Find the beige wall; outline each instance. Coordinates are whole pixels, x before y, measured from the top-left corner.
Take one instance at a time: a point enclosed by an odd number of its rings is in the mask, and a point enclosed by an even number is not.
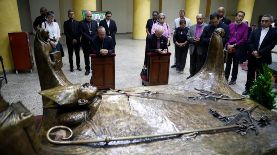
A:
[[[252,17],[251,24],[257,24],[259,15],[266,14],[270,14],[274,16],[274,18],[277,18],[277,1],[275,0],[256,0],[255,2],[254,9]]]
[[[18,8],[18,10],[20,18],[21,28],[23,32],[31,32],[33,31],[32,27],[32,23],[30,9],[29,1],[27,0],[17,0]]]
[[[105,11],[110,10],[113,14],[113,19],[116,21],[118,29],[118,33],[123,33],[132,32],[132,25],[133,9],[133,1],[131,0],[102,0],[102,10]]]
[[[184,0],[173,0],[175,1],[169,0],[163,0],[162,8],[162,12],[166,14],[166,21],[170,26],[172,29],[174,26],[174,19],[179,17],[179,11],[180,9],[184,9]]]
[[[72,8],[72,0],[18,0],[21,23],[22,30],[28,32],[32,31],[32,23],[37,16],[39,16],[39,10],[41,6],[44,6],[50,10],[54,11],[56,19],[60,25],[61,29],[61,32],[63,32],[63,23],[67,18],[67,10]],[[100,10],[102,8],[103,11],[110,10],[113,12],[113,19],[117,22],[118,28],[118,33],[125,33],[132,32],[133,22],[132,23],[133,11],[133,0],[102,0],[102,7],[101,4],[101,0],[97,0],[97,10]],[[185,8],[185,0],[163,0],[162,8],[162,12],[166,13],[166,21],[172,28],[174,19],[178,17],[179,10]],[[269,13],[276,17],[277,17],[277,10],[276,8],[277,4],[277,0],[256,0],[254,8],[254,12],[252,18],[252,23],[256,23],[257,19],[260,14]],[[223,6],[226,8],[226,12],[229,18],[233,20],[233,16],[237,10],[236,9],[237,4],[238,0],[212,0],[211,9],[211,13],[215,12],[219,6]],[[155,10],[159,11],[159,0],[151,0],[151,12]],[[205,14],[206,10],[206,0],[201,0],[200,9],[201,13]],[[149,14],[149,18],[152,16]],[[195,20],[194,18],[190,20]]]
[[[151,0],[151,5],[150,9],[151,15],[153,11],[159,11],[159,0]],[[149,19],[151,16],[150,14],[150,16]]]
[[[60,26],[62,27],[60,27],[62,34],[63,32],[63,25],[64,21],[68,20],[68,16],[67,13],[69,9],[73,9],[72,4],[72,0],[59,0],[60,12]]]
[[[40,15],[40,12],[39,11],[42,6],[46,7],[49,11],[53,11],[55,14],[55,18],[59,24],[60,28],[62,26],[60,18],[60,7],[59,0],[29,0],[30,8],[30,10],[32,22],[33,24],[33,20],[34,21],[36,17]]]

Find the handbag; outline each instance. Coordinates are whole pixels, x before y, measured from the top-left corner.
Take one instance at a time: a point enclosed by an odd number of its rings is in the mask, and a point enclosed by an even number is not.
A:
[[[140,75],[142,80],[144,81],[148,81],[148,68],[144,66],[141,71]]]

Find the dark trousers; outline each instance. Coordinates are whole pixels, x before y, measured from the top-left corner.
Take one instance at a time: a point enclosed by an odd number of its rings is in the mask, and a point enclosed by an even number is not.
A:
[[[263,73],[262,63],[261,59],[258,59],[253,56],[249,54],[248,57],[248,65],[247,80],[245,86],[245,90],[247,90],[249,92],[250,89],[253,84],[254,81],[257,76],[259,76],[259,74]]]
[[[89,72],[90,72],[90,51],[85,49],[83,49],[84,58],[85,64],[85,70]]]
[[[72,42],[68,42],[66,43],[68,48],[68,53],[69,59],[70,69],[73,69],[73,52],[75,52],[76,60],[76,64],[77,68],[80,68],[80,43],[78,42],[75,44],[72,43]]]
[[[192,53],[191,55],[190,53],[190,75],[192,76],[196,74],[199,70],[197,72],[197,51],[195,47],[194,50]]]
[[[232,74],[231,81],[236,81],[238,73],[238,67],[239,63],[238,54],[237,56],[236,52],[232,53],[228,53],[227,58],[225,70],[225,77],[227,81],[228,81],[231,69],[232,63],[233,65],[232,70]]]
[[[188,47],[181,47],[175,46],[176,63],[176,69],[180,71],[183,71],[185,67],[188,50]]]
[[[144,64],[144,66],[148,66],[148,59],[147,52],[145,51]]]
[[[201,67],[202,68],[206,61],[207,57],[207,53],[203,53],[200,55],[198,55],[197,64],[197,72],[200,71]]]

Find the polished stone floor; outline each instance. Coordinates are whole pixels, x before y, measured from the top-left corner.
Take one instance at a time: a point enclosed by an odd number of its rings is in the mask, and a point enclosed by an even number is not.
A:
[[[120,89],[125,88],[141,86],[141,80],[139,75],[143,64],[144,58],[145,40],[132,40],[132,39],[130,34],[118,34],[117,37],[116,55],[115,66],[116,71],[115,74],[116,89]],[[17,74],[13,73],[8,73],[7,76],[8,80],[8,84],[3,84],[1,89],[1,93],[7,101],[12,102],[22,101],[31,112],[36,115],[42,115],[42,102],[41,97],[39,94],[40,88],[38,76],[35,65],[32,73],[21,73]],[[84,63],[83,54],[81,50],[81,66],[83,71],[76,70],[76,65],[74,72],[69,72],[69,65],[67,51],[67,46],[66,48],[64,37],[63,37],[61,42],[62,42],[65,52],[65,56],[63,59],[64,67],[63,65],[63,70],[68,79],[73,83],[85,83],[89,82],[91,75],[87,76],[84,75]],[[185,68],[184,74],[177,73],[175,69],[170,69],[169,84],[171,84],[186,78],[189,74],[189,56],[188,54],[187,61]],[[237,93],[241,94],[244,89],[244,85],[246,81],[246,72],[239,67],[238,79],[236,84],[231,86]],[[171,64],[173,64],[174,58],[174,47],[170,46],[169,50],[173,53],[171,57]],[[277,55],[273,56],[273,60],[277,61]],[[31,43],[33,39],[33,35],[31,41]]]

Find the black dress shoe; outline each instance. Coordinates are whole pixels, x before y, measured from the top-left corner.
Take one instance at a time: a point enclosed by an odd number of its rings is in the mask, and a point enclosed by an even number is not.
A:
[[[77,70],[81,71],[83,70],[79,67],[78,66]]]
[[[229,85],[235,85],[236,83],[236,81],[232,80],[229,82]]]
[[[176,64],[175,64],[171,66],[171,68],[175,68],[176,66]]]
[[[248,95],[248,91],[246,89],[243,93],[242,91],[242,95]]]
[[[74,72],[73,67],[72,69],[71,67],[70,72]]]
[[[194,76],[192,75],[189,76],[185,79],[188,79]]]
[[[87,70],[85,73],[86,76],[90,74],[89,70],[88,72]]]

